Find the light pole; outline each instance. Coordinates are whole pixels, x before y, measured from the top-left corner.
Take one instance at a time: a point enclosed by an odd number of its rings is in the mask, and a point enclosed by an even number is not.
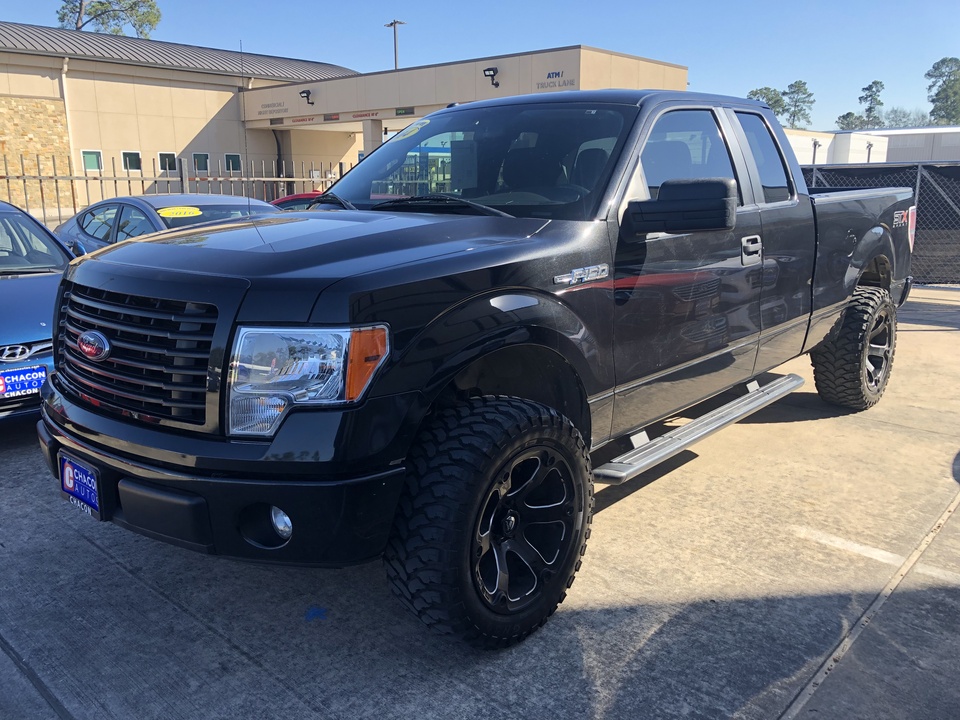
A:
[[[385,27],[392,27],[393,29],[394,50],[395,70],[398,69],[398,43],[397,26],[400,25],[407,24],[403,21],[395,19],[385,25]]]

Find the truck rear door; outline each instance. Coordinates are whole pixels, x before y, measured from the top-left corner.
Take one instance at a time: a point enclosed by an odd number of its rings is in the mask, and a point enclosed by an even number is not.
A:
[[[726,111],[738,136],[753,183],[754,198],[759,208],[762,228],[760,263],[751,269],[750,282],[760,287],[760,314],[761,336],[756,368],[757,373],[768,370],[802,353],[811,308],[812,282],[816,252],[816,232],[811,203],[804,186],[798,188],[789,171],[783,148],[771,126],[760,112],[738,109]]]
[[[613,432],[614,436],[664,416],[749,378],[753,373],[759,338],[760,286],[754,277],[760,267],[760,210],[755,204],[744,205],[742,189],[753,199],[748,179],[742,187],[735,229],[676,234],[656,233],[630,238],[621,230],[616,249],[614,284],[615,367],[617,387]],[[683,106],[656,110],[644,123],[649,127],[640,149],[640,161],[621,205],[621,217],[628,199],[655,199],[663,182],[675,179],[748,178],[741,152],[732,152],[728,139],[733,131],[726,116],[713,108]]]

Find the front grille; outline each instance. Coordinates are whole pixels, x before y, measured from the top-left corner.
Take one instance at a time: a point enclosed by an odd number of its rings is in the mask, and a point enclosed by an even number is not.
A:
[[[118,293],[71,284],[65,288],[59,321],[58,352],[58,370],[69,391],[90,404],[115,410],[147,424],[165,419],[194,424],[205,424],[207,371],[218,308],[209,304],[152,298]],[[98,331],[108,339],[111,350],[106,360],[93,361],[80,352],[77,341],[80,335],[89,330]]]

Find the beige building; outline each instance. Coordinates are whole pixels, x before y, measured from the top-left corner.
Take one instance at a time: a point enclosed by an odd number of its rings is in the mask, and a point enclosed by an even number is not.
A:
[[[838,133],[785,129],[785,132],[799,163],[803,165],[849,164],[854,163],[882,163],[888,160],[888,145],[887,138],[860,132],[842,132]]]
[[[569,90],[611,88],[654,88],[686,90],[687,76],[686,67],[580,46],[562,48],[324,80],[251,89],[243,94],[245,126],[251,131],[282,128],[286,137],[285,155],[299,158],[348,149],[345,159],[352,162],[375,149],[385,137],[400,130],[413,121],[450,104],[517,95],[548,93]]]
[[[448,105],[512,95],[614,87],[686,90],[687,67],[581,46],[576,46],[366,74],[326,63],[251,54],[119,36],[0,22],[0,198],[27,208],[52,223],[103,197],[147,192],[192,191],[244,194],[270,199],[291,192],[323,188],[395,132],[427,114]],[[829,134],[788,130],[788,138],[801,164],[866,163],[898,160],[960,159],[960,128]]]
[[[887,159],[891,162],[939,162],[960,161],[960,127],[951,126],[949,127],[933,127],[902,129],[881,129],[864,132],[873,139],[882,139],[888,143]]]
[[[241,115],[241,92],[266,85],[356,75],[350,70],[334,65],[212,49],[117,36],[0,22],[0,147],[5,183],[0,183],[0,199],[34,207],[51,199],[49,183],[44,186],[46,198],[32,175],[74,176],[77,181],[58,183],[53,191],[63,205],[79,208],[105,195],[130,194],[158,188],[143,178],[188,176],[195,177],[277,174],[272,166],[278,159],[278,141],[272,132],[246,132]],[[340,158],[316,157],[317,163]],[[123,179],[102,182],[102,177]]]
[[[332,64],[250,54],[118,36],[0,22],[0,156],[4,161],[0,196],[51,221],[49,206],[57,205],[53,222],[102,197],[160,191],[211,191],[267,197],[322,187],[394,133],[424,115],[449,104],[510,95],[608,87],[686,89],[686,67],[579,46],[362,75]],[[291,178],[282,182],[241,182],[253,178]]]

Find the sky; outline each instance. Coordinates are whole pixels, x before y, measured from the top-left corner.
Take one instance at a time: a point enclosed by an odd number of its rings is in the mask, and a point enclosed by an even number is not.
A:
[[[795,80],[804,80],[815,96],[810,129],[836,130],[835,118],[848,111],[860,112],[861,89],[877,79],[886,85],[881,97],[885,109],[895,106],[929,111],[924,74],[939,58],[960,56],[960,0],[842,0],[783,3],[767,0],[642,2],[638,0],[528,0],[446,3],[348,2],[294,2],[290,0],[156,0],[163,16],[151,39],[228,49],[272,55],[327,62],[365,73],[393,68],[393,34],[384,24],[396,18],[407,23],[399,27],[399,63],[402,68],[574,45],[583,45],[687,66],[690,90],[740,96],[764,85],[782,90]],[[0,20],[54,26],[61,0],[0,0]]]

